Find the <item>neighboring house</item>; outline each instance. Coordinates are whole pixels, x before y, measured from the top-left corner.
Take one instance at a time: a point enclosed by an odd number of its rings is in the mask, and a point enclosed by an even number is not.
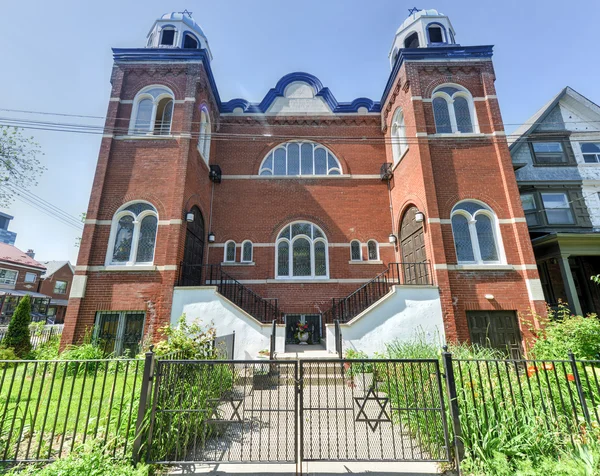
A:
[[[335,320],[341,321],[343,344],[371,352],[383,349],[386,341],[424,335],[429,339],[472,341],[500,348],[518,348],[529,327],[516,317],[545,312],[545,303],[510,158],[494,84],[493,47],[457,45],[450,18],[434,10],[412,10],[393,37],[389,55],[391,72],[377,102],[364,97],[341,103],[313,74],[295,72],[283,76],[257,104],[243,99],[222,100],[211,67],[213,59],[207,38],[198,24],[185,13],[167,13],[153,24],[144,47],[113,49],[114,63],[106,124],[66,317],[62,345],[78,341],[90,328],[117,353],[135,349],[143,335],[154,339],[159,328],[182,315],[216,325],[219,335],[236,331],[236,357],[252,358],[269,344],[273,319],[280,323],[274,344],[279,353],[293,337],[297,322],[308,323],[313,341],[323,340],[331,351],[335,345]],[[340,71],[338,81],[348,81],[352,71]]]
[[[14,245],[16,238],[17,233],[8,231],[8,227],[10,222],[14,217],[4,213],[0,212],[0,243],[6,243],[4,244]]]
[[[46,272],[42,275],[38,291],[51,297],[47,314],[48,320],[58,324],[63,323],[68,303],[68,298],[70,291],[73,278],[74,270],[69,261],[47,261],[42,263],[46,268]]]
[[[33,321],[45,320],[49,303],[50,297],[37,291],[40,278],[46,269],[43,265],[34,259],[34,254],[32,250],[25,253],[11,245],[0,243],[0,324],[7,324],[21,298],[28,294],[32,300],[32,308],[31,313]]]
[[[579,314],[600,313],[600,286],[590,281],[590,276],[600,274],[600,107],[567,86],[512,134],[513,139],[510,149],[535,255],[546,300],[551,306],[555,306],[559,299],[568,302],[572,312]]]

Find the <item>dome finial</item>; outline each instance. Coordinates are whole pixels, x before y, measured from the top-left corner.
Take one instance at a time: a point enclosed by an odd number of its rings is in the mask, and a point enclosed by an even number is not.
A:
[[[417,8],[418,7],[414,7],[409,9],[408,8],[409,14],[409,16],[422,10]]]

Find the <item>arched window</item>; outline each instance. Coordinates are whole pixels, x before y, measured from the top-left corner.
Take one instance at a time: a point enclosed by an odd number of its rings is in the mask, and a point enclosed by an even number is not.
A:
[[[136,96],[134,100],[129,132],[130,135],[169,135],[171,131],[171,127],[174,101],[173,93],[165,87],[161,86],[150,86],[141,90]]]
[[[270,152],[263,161],[259,171],[259,175],[270,176],[281,176],[288,175],[294,176],[303,175],[340,175],[342,170],[341,166],[337,158],[326,148],[316,143],[304,141],[295,141],[282,144],[278,146]]]
[[[414,32],[406,37],[404,41],[404,47],[407,48],[417,48],[420,46],[419,43],[418,33]]]
[[[478,132],[477,121],[472,98],[469,92],[465,89],[461,87],[452,85],[445,85],[437,88],[432,95],[432,103],[437,133],[469,133]]]
[[[160,46],[173,46],[175,41],[175,36],[176,30],[172,27],[166,27],[161,30]]]
[[[452,228],[458,263],[487,264],[497,264],[503,262],[499,228],[496,216],[490,207],[482,203],[473,201],[464,201],[458,203],[452,210],[451,218]]]
[[[236,243],[231,240],[226,242],[224,250],[224,262],[228,263],[237,261],[236,260]]]
[[[253,245],[251,241],[247,240],[242,243],[242,255],[241,262],[247,263],[251,263],[253,260]]]
[[[320,228],[310,222],[296,222],[286,226],[279,234],[276,243],[276,278],[305,278],[316,279],[328,277],[328,262],[327,239]]]
[[[379,249],[378,242],[374,240],[369,240],[367,244],[368,258],[369,261],[378,261],[379,259]]]
[[[447,43],[445,36],[445,31],[440,24],[430,24],[427,28],[427,32],[430,44],[436,44]]]
[[[351,257],[351,261],[362,261],[362,250],[361,243],[357,240],[352,240],[350,244]]]
[[[209,159],[210,150],[211,134],[211,127],[210,116],[207,108],[203,105],[201,108],[200,126],[198,144],[198,150],[205,161],[208,165]]]
[[[392,123],[391,132],[393,159],[394,164],[397,164],[408,148],[408,144],[406,138],[405,124],[403,112],[401,108],[397,108],[394,114]]]
[[[199,44],[198,40],[191,34],[187,32],[184,36],[183,48],[186,49],[197,49]]]
[[[121,207],[113,217],[106,263],[108,265],[148,265],[153,264],[158,221],[158,216],[156,210],[151,204],[144,202],[135,202]]]

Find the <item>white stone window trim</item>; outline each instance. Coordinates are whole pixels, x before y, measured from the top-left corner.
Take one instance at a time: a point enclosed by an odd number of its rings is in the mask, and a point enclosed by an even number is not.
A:
[[[200,122],[199,134],[198,139],[197,149],[203,159],[208,166],[209,161],[211,140],[212,133],[210,115],[208,108],[206,104],[202,104],[200,108],[201,113]]]
[[[489,206],[481,201],[473,199],[466,199],[459,202],[454,206],[451,214],[450,221],[452,228],[452,218],[456,215],[461,215],[467,218],[473,252],[474,260],[470,261],[458,259],[458,252],[456,249],[456,243],[454,235],[454,230],[452,229],[453,242],[455,246],[455,252],[458,265],[465,265],[494,266],[507,264],[498,218]],[[483,214],[489,218],[492,224],[492,230],[498,254],[498,260],[490,261],[484,261],[481,257],[481,252],[476,227],[476,217]],[[460,204],[466,202],[476,202],[486,208],[478,210],[472,215],[465,210],[456,209]]]
[[[264,177],[282,178],[287,177],[322,177],[332,175],[339,176],[343,175],[343,170],[340,162],[336,155],[328,148],[316,142],[307,140],[293,140],[279,144],[268,152],[262,160],[258,175]],[[323,149],[334,158],[338,166],[330,169],[329,167],[328,155],[326,158],[327,174],[315,174],[315,151],[318,149]],[[288,148],[290,144],[299,144],[299,174],[295,175],[288,175]],[[301,152],[302,144],[312,144],[312,160],[313,166],[312,168],[313,174],[302,174],[302,159]],[[286,173],[283,175],[274,175],[275,165],[275,151],[279,149],[284,149],[286,156]],[[265,167],[265,164],[270,155],[272,155],[272,168]],[[270,175],[266,174],[262,175],[263,171],[269,171]],[[332,174],[335,170],[339,174]]]
[[[436,135],[449,135],[458,134],[467,135],[480,134],[480,131],[476,111],[474,105],[473,97],[467,89],[460,85],[453,83],[444,83],[436,88],[436,89],[431,96],[432,109],[434,113],[434,124],[436,128]],[[433,100],[438,97],[444,99],[447,103],[452,133],[437,133],[437,124],[435,124],[435,114],[433,106]],[[454,102],[457,97],[462,97],[466,99],[469,110],[473,132],[467,133],[461,133],[458,129],[454,107]],[[445,87],[453,87],[459,90],[451,95],[439,90]]]
[[[367,241],[367,261],[372,261],[370,262],[376,261],[380,261],[380,259],[379,244],[377,240],[371,239]],[[376,256],[375,260],[370,257],[370,250],[369,248],[372,243],[375,247]]]
[[[236,261],[237,249],[237,245],[235,241],[233,240],[229,240],[225,242],[224,250],[223,263],[235,263]],[[233,260],[228,259],[228,249],[231,244],[233,244],[234,253]]]
[[[350,262],[352,263],[363,262],[362,243],[358,240],[352,240],[350,243]],[[353,258],[352,247],[353,243],[358,243],[359,257],[356,259]]]
[[[116,266],[129,268],[134,267],[147,267],[153,265],[158,231],[158,220],[159,218],[154,206],[149,202],[141,200],[134,200],[122,205],[118,211],[114,215],[112,220],[107,252],[105,262],[105,267],[112,267]],[[155,216],[157,219],[157,227],[154,242],[153,257],[152,261],[142,262],[136,262],[139,241],[141,224],[143,219],[148,216]],[[114,247],[118,229],[118,223],[123,216],[133,216],[133,230],[132,241],[130,249],[129,260],[125,262],[113,261]],[[143,210],[140,214],[136,215],[130,211],[124,209],[136,203],[144,203],[152,206],[155,210]]]
[[[408,151],[409,147],[407,139],[404,114],[402,109],[399,106],[394,113],[391,128],[391,139],[393,162],[394,166],[398,164],[402,158]]]
[[[241,258],[240,262],[248,264],[249,263],[253,263],[253,251],[254,247],[252,242],[249,240],[245,240],[242,242],[241,249]],[[250,249],[250,255],[249,259],[245,259],[245,248],[249,243]]]
[[[175,103],[175,96],[171,89],[161,84],[155,84],[144,87],[137,93],[133,101],[132,112],[129,125],[128,136],[135,138],[147,136],[152,136],[152,138],[161,137],[170,137]],[[173,102],[173,108],[171,118],[171,122],[168,133],[162,134],[155,134],[156,116],[159,103],[163,98],[170,98]],[[153,102],[153,106],[150,123],[150,129],[146,132],[136,130],[136,124],[140,102],[145,99],[149,99]],[[153,89],[163,89],[164,92],[155,97],[147,92]]]
[[[299,220],[287,224],[279,230],[278,237],[288,227],[290,227],[290,237],[291,235],[291,226],[297,223],[304,223],[309,224],[313,227],[313,235],[315,228],[321,232],[323,236],[314,239],[304,234],[300,234],[290,239],[286,238],[278,238],[275,245],[275,280],[303,281],[310,280],[324,280],[329,279],[329,248],[326,236],[322,229],[313,223],[303,220]],[[309,242],[311,251],[310,258],[311,276],[293,276],[293,246],[294,242],[301,238],[305,239]],[[322,276],[315,276],[315,244],[319,242],[324,243],[326,273]],[[285,241],[288,245],[288,275],[279,276],[279,244]]]

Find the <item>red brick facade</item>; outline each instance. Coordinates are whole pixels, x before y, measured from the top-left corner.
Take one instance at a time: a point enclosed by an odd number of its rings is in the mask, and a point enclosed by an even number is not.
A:
[[[439,287],[448,340],[469,340],[466,310],[512,310],[525,314],[544,311],[544,302],[531,298],[524,279],[539,279],[509,154],[494,85],[495,77],[491,61],[450,59],[445,62],[405,61],[398,71],[378,114],[349,113],[311,116],[218,114],[218,99],[210,86],[209,72],[202,64],[173,61],[149,64],[121,61],[113,69],[111,100],[107,111],[106,134],[102,141],[76,272],[83,285],[69,303],[62,343],[75,342],[92,326],[97,310],[145,311],[147,333],[170,321],[172,297],[184,251],[186,232],[185,213],[197,205],[205,219],[205,232],[215,233],[215,243],[205,248],[204,263],[221,264],[227,239],[237,242],[236,263],[223,269],[264,298],[277,298],[281,309],[288,313],[317,313],[329,309],[332,298],[342,298],[401,258],[401,250],[387,241],[391,232],[397,235],[404,212],[413,205],[425,214],[424,228],[427,256],[434,270],[434,284]],[[506,262],[504,267],[458,270],[450,218],[452,207],[462,199],[482,200],[493,209],[499,220]],[[111,221],[118,208],[134,199],[153,203],[159,218],[153,269],[123,270],[105,266]],[[282,227],[296,220],[310,221],[324,230],[329,246],[329,279],[324,282],[275,281],[275,242]],[[343,177],[278,178],[258,176],[260,166],[267,153],[280,143],[305,137],[327,147],[341,163]],[[447,137],[431,136],[436,133],[431,100],[432,89],[446,82],[466,87],[473,97],[481,134]],[[148,85],[166,85],[175,93],[171,137],[127,137],[134,98],[139,90]],[[379,178],[381,164],[392,161],[390,130],[395,108],[403,109],[409,150],[395,168],[390,196],[387,183]],[[202,104],[210,111],[212,138],[209,163],[221,166],[223,181],[213,185],[208,178],[209,169],[196,148]],[[361,240],[365,257],[367,240],[374,239],[380,244],[380,263],[350,263],[350,241]],[[253,264],[240,264],[240,246],[245,239],[254,242]]]

